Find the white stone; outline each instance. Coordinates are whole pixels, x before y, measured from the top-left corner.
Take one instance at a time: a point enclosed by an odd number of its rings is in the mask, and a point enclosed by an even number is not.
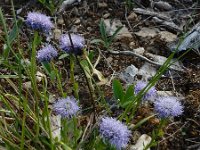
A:
[[[120,78],[126,82],[126,83],[130,84],[134,83],[136,74],[138,73],[138,68],[137,68],[133,65],[128,66],[125,70],[125,71],[120,74]]]
[[[146,62],[145,62],[143,66],[139,69],[138,74],[139,75],[141,75],[143,80],[145,81],[149,81],[147,80],[152,77],[156,74],[157,71],[156,68],[152,65]]]
[[[151,142],[152,138],[149,136],[145,134],[141,135],[141,136],[138,140],[136,144],[130,147],[130,150],[144,150],[145,147]],[[149,150],[150,150],[150,148],[146,149]]]
[[[143,55],[145,51],[146,50],[142,47],[138,47],[140,48],[133,49],[133,53],[134,52],[137,54]]]

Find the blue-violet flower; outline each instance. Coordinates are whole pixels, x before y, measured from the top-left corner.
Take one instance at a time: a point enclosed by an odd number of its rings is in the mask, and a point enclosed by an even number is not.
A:
[[[144,94],[143,99],[144,100],[150,100],[155,97],[156,97],[157,91],[154,86],[152,87]],[[143,89],[147,86],[148,83],[142,81],[138,81],[140,82],[136,82],[138,83],[136,84],[134,89],[134,93],[137,94]]]
[[[69,36],[68,34],[63,34],[62,36],[61,34],[60,41],[60,48],[64,51],[68,53],[73,53],[77,55],[81,55],[82,54],[82,50],[85,44],[85,40],[84,37],[81,36],[76,34],[70,34],[71,36],[72,41],[73,45],[73,47],[72,47]],[[74,51],[73,49],[74,46]]]
[[[176,97],[159,97],[154,103],[154,108],[157,113],[158,113],[159,117],[163,118],[174,117],[181,115],[183,112],[183,106],[178,100]]]
[[[55,103],[53,105],[53,111],[58,115],[59,115],[64,118],[70,118],[76,115],[77,113],[80,109],[80,108],[77,103],[77,100],[73,97],[69,97],[69,96],[66,98],[60,99]]]
[[[38,12],[29,12],[27,16],[26,22],[27,26],[28,26],[35,30],[40,30],[46,33],[48,33],[54,26],[50,19],[51,18],[45,15],[46,14],[42,14]]]
[[[121,148],[125,148],[127,146],[131,133],[129,129],[128,131],[128,127],[121,122],[113,118],[107,117],[104,118],[103,117],[99,127],[100,134],[104,140],[106,140],[113,146],[120,150]]]
[[[41,49],[37,52],[37,56],[36,56],[39,62],[42,62],[49,61],[55,57],[57,56],[57,52],[53,46],[49,44],[49,45],[46,46]]]

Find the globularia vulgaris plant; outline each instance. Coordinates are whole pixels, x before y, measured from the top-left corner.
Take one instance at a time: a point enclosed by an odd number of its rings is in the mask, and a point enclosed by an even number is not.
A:
[[[109,103],[105,99],[104,93],[99,85],[107,82],[102,73],[96,68],[98,61],[95,64],[95,57],[92,57],[92,53],[87,51],[86,40],[84,36],[78,33],[71,33],[68,31],[61,35],[59,41],[48,41],[47,38],[54,28],[54,24],[50,17],[40,12],[29,12],[25,17],[25,22],[16,18],[14,8],[13,11],[13,29],[9,30],[1,9],[0,10],[0,19],[4,34],[2,36],[4,44],[4,48],[0,58],[0,62],[1,68],[6,68],[8,72],[0,74],[0,101],[1,105],[0,112],[0,144],[3,148],[10,149],[49,149],[53,150],[60,149],[70,150],[77,149],[106,149],[124,149],[130,144],[133,131],[140,127],[149,119],[157,115],[161,121],[160,125],[152,133],[152,141],[147,147],[154,145],[166,121],[171,117],[180,116],[183,112],[183,107],[176,97],[157,97],[157,93],[155,85],[161,76],[170,66],[174,54],[173,52],[149,82],[140,81],[126,88],[117,80],[112,80],[113,96],[122,113],[114,117]],[[146,102],[152,102],[155,108],[155,114],[149,116],[140,120],[132,129],[130,126],[131,122],[134,118],[138,109]],[[84,88],[89,91],[89,96],[88,101],[90,101],[91,106],[87,108],[82,107],[83,102],[80,93],[80,86],[75,77],[75,66],[80,68],[80,74],[83,74],[85,82]],[[116,30],[114,34],[110,37],[106,34],[105,27],[102,19],[100,23],[101,40],[105,48],[109,48],[116,34],[120,31],[121,27]],[[22,45],[22,27],[28,28],[27,32],[30,33],[28,37],[27,43]],[[60,67],[57,62],[61,53],[67,53],[67,57],[62,57],[61,61],[69,62],[69,66]],[[67,71],[69,74],[69,78],[66,77]],[[86,112],[88,116],[84,116]],[[96,47],[97,51],[100,48]]]

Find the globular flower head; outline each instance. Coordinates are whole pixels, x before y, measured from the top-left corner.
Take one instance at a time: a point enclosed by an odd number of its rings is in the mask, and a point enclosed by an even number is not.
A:
[[[157,91],[154,86],[152,87],[144,94],[143,99],[144,100],[150,100],[156,96],[157,92]],[[134,93],[137,94],[143,89],[147,86],[148,83],[142,81],[138,81],[140,82],[136,82],[138,83],[136,84],[134,89]]]
[[[174,117],[181,115],[183,112],[183,106],[178,100],[176,97],[159,97],[154,103],[154,108],[157,113],[158,113],[159,117],[163,118]]]
[[[53,111],[58,115],[59,115],[64,118],[70,118],[76,115],[77,113],[80,109],[80,108],[77,103],[77,100],[73,97],[69,97],[61,99],[60,99],[55,103],[53,105]]]
[[[82,50],[85,44],[85,40],[84,37],[81,36],[76,34],[70,34],[71,36],[72,41],[73,45],[73,47],[72,47],[69,36],[68,34],[63,34],[62,36],[61,34],[60,41],[60,48],[64,51],[68,53],[74,53],[76,55],[80,55],[82,54]],[[74,46],[74,51],[73,49]]]
[[[121,122],[113,118],[107,117],[103,118],[100,124],[99,129],[100,134],[104,140],[106,140],[112,145],[118,149],[120,149],[126,147],[128,143],[131,133],[129,129],[128,131],[128,127]]]
[[[38,12],[29,12],[27,16],[26,22],[27,26],[28,26],[35,30],[39,30],[44,32],[47,33],[51,30],[54,26],[50,19],[50,17],[49,17],[44,14],[42,14]]]
[[[49,61],[55,57],[57,56],[57,52],[53,46],[49,44],[49,45],[46,46],[41,49],[37,52],[37,56],[36,56],[38,60],[38,61],[42,62]]]

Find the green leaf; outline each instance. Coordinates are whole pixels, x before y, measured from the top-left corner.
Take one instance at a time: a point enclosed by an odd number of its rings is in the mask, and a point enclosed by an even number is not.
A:
[[[92,44],[104,43],[104,41],[100,39],[93,39],[93,40],[89,42]]]
[[[17,22],[12,29],[9,34],[9,40],[11,44],[17,37],[19,33],[19,29],[22,25],[23,21],[22,23],[22,20],[18,20]]]
[[[134,86],[132,85],[130,85],[126,91],[124,98],[124,101],[129,101],[133,99],[134,97]]]
[[[100,25],[100,30],[101,36],[104,42],[107,42],[108,41],[107,36],[105,24],[103,20],[104,19],[101,19],[100,23],[99,27]]]
[[[67,53],[63,53],[65,54],[60,55],[58,59],[60,60],[65,58],[69,56],[69,54]]]
[[[124,99],[124,95],[125,95],[123,91],[123,88],[119,80],[114,80],[113,83],[113,89],[114,95],[116,100],[120,100],[120,103],[122,100],[122,103]]]
[[[42,62],[42,65],[46,73],[50,76],[51,76],[51,67],[49,63],[50,62]]]
[[[94,60],[95,52],[94,51],[90,51],[88,57],[91,62]]]
[[[139,127],[151,118],[155,116],[155,114],[152,115],[143,119],[136,124],[133,129],[135,130],[136,129]]]
[[[91,77],[91,73],[88,62],[86,61],[88,60],[82,60],[80,63],[86,73],[87,76],[90,77]]]
[[[14,78],[12,79],[16,78],[19,78],[19,76],[17,75],[0,75],[0,79],[5,79],[9,78],[7,79]]]

